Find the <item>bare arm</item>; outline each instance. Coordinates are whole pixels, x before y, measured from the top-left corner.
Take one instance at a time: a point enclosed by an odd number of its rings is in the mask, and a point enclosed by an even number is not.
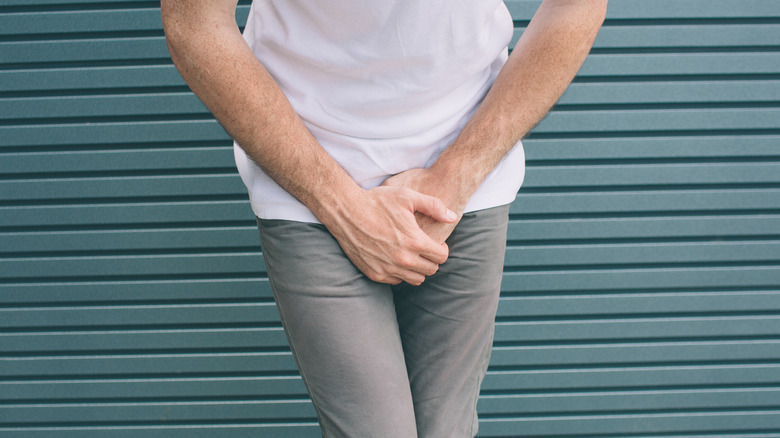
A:
[[[469,199],[488,175],[510,149],[538,123],[560,97],[583,63],[605,18],[607,0],[544,0],[517,44],[482,104],[460,134],[429,169],[415,169],[389,179],[385,184],[409,187],[440,198],[452,209],[461,213]],[[427,232],[442,242],[449,234],[455,225],[435,223],[419,216],[420,223]]]
[[[265,172],[286,190],[305,204],[334,235],[355,265],[374,280],[389,283],[407,282],[418,285],[447,259],[447,247],[430,239],[414,221],[414,212],[418,211],[442,221],[453,221],[441,201],[409,189],[382,187],[367,191],[358,186],[316,141],[299,118],[274,80],[257,59],[242,37],[234,18],[237,0],[162,0],[161,9],[166,39],[174,63],[187,83],[230,134]]]

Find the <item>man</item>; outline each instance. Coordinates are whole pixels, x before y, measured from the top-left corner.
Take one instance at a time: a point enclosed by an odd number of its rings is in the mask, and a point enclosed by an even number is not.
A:
[[[255,0],[242,38],[234,19],[236,0],[162,0],[162,17],[171,56],[185,80],[235,140],[236,160],[257,217],[269,276],[290,345],[326,437],[473,437],[477,431],[476,400],[489,359],[502,270],[508,211],[525,174],[521,138],[540,120],[567,87],[587,55],[606,12],[606,0],[544,0],[508,60],[506,48],[514,31],[511,17],[501,0]]]

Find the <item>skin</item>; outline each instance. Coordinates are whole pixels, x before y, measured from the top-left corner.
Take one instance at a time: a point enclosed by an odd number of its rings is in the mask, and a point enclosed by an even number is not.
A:
[[[605,18],[607,0],[544,0],[515,47],[482,104],[458,136],[431,167],[426,169],[412,169],[389,178],[384,185],[406,187],[441,198],[460,217],[467,202],[483,181],[510,149],[538,123],[565,91],[584,61]],[[417,219],[422,229],[441,243],[450,235],[457,222],[443,223],[418,214]]]
[[[418,286],[448,258],[448,248],[444,242],[456,225],[468,200],[499,161],[549,110],[571,81],[588,53],[606,13],[606,0],[544,0],[481,106],[458,137],[429,169],[412,169],[389,178],[382,186],[367,191],[357,185],[314,139],[271,76],[257,59],[242,37],[234,18],[237,0],[161,0],[161,11],[167,44],[175,65],[189,86],[252,159],[277,183],[307,206],[337,240],[354,265],[374,281],[391,284],[407,282]]]

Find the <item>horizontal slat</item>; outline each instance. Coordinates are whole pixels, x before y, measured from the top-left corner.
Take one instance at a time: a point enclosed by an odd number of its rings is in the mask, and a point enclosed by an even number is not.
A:
[[[620,0],[609,3],[607,17],[613,19],[684,19],[779,17],[780,13],[774,0],[688,0],[681,2],[674,0]],[[541,0],[505,0],[507,6],[515,19],[530,19],[536,9],[541,4]]]
[[[675,389],[681,387],[732,387],[739,385],[751,387],[780,384],[778,377],[780,365],[742,365],[669,366],[655,367],[552,370],[488,372],[482,384],[483,399],[498,393],[504,394],[513,390],[522,391],[556,392],[587,387],[594,391],[616,389]],[[93,379],[86,375],[84,379],[1,381],[0,400],[6,402],[48,399],[53,400],[103,399],[112,398],[119,400],[127,399],[154,398],[160,399],[205,398],[227,395],[237,397],[300,396],[306,395],[306,388],[298,375],[284,376],[194,377]]]
[[[578,83],[569,88],[560,101],[560,105],[589,105],[667,103],[681,103],[772,102],[780,100],[780,81],[713,81],[709,82],[601,83]],[[0,117],[6,120],[106,116],[122,116],[208,114],[207,110],[192,93],[183,92],[179,93],[168,93],[124,95],[15,98],[0,99]]]
[[[268,401],[243,400],[235,401],[206,401],[110,403],[90,403],[43,405],[12,405],[0,406],[0,421],[15,422],[60,422],[69,423],[76,419],[81,423],[110,421],[123,422],[141,419],[156,419],[164,411],[165,421],[184,421],[196,419],[203,421],[254,420],[294,418],[316,418],[311,402],[303,400]],[[480,399],[479,410],[481,414],[493,415],[506,413],[511,414],[521,410],[525,414],[553,414],[608,411],[613,415],[619,415],[626,411],[659,409],[709,409],[714,405],[724,409],[738,409],[748,407],[755,410],[773,408],[773,402],[778,395],[776,388],[760,389],[695,390],[675,391],[645,391],[625,393],[574,393],[555,395],[542,394],[538,395],[499,396]]]
[[[115,61],[167,61],[171,59],[165,43],[164,37],[159,37],[100,38],[90,39],[68,40],[0,42],[0,66],[7,64],[60,62]]]
[[[660,54],[593,54],[589,56],[578,73],[580,77],[601,76],[617,77],[641,75],[643,76],[698,75],[777,74],[780,70],[780,53],[772,52],[757,52],[737,53],[726,52],[722,53],[694,53]]]
[[[616,414],[604,414],[577,416],[569,416],[515,417],[480,420],[480,435],[487,437],[517,437],[517,430],[522,430],[524,435],[537,437],[573,435],[592,437],[616,435],[625,438],[638,438],[648,435],[677,437],[681,436],[699,438],[718,436],[723,437],[730,437],[729,432],[746,433],[753,431],[771,430],[780,427],[780,410],[746,410],[744,411],[686,412],[682,414],[676,412]],[[736,437],[756,437],[752,435],[736,435]],[[766,435],[756,435],[762,438]],[[703,435],[692,435],[696,433]]]
[[[93,225],[134,224],[134,226],[149,224],[182,223],[193,223],[200,224],[221,221],[243,221],[251,223],[255,220],[248,200],[171,202],[150,203],[138,202],[123,203],[120,198],[114,202],[104,204],[27,206],[15,207],[0,207],[0,227],[53,226],[77,226],[86,227]]]
[[[67,232],[17,233],[0,234],[0,254],[7,252],[63,251],[67,252],[90,251],[104,251],[151,250],[160,251],[165,249],[182,251],[212,248],[241,248],[257,250],[259,243],[257,228],[250,226],[248,227],[205,227],[197,229],[170,229],[148,230]]]
[[[0,117],[7,120],[33,118],[72,118],[99,116],[134,116],[208,114],[207,110],[193,93],[165,93],[134,95],[89,96],[41,98],[26,98],[0,99]]]
[[[8,428],[0,427],[0,433],[9,438],[50,438],[54,432],[58,438],[103,438],[109,435],[113,438],[137,438],[140,434],[145,437],[166,438],[200,438],[227,437],[236,436],[258,438],[321,438],[321,431],[316,421],[291,421],[284,423],[254,421],[222,424],[205,423],[178,425],[167,424],[163,420],[152,424],[138,425],[134,424],[118,426],[114,425],[102,426],[47,426],[16,428]]]
[[[724,361],[743,361],[776,360],[780,351],[780,340],[758,340],[741,341],[639,342],[630,342],[620,343],[555,345],[510,347],[496,346],[492,354],[491,367],[533,367],[556,366],[574,366],[602,364],[636,364],[661,362],[668,363],[696,363],[713,360]]]
[[[6,281],[13,279],[28,279],[63,278],[127,276],[164,276],[168,277],[184,275],[197,276],[210,274],[215,275],[259,275],[264,269],[263,260],[258,253],[242,252],[230,252],[232,253],[155,255],[137,256],[101,256],[85,258],[81,257],[43,257],[12,259],[0,259],[0,278]]]
[[[702,238],[715,241],[730,236],[771,236],[776,234],[780,226],[780,217],[769,215],[758,216],[669,218],[524,220],[510,222],[509,239],[513,241],[519,240],[614,239]],[[193,229],[166,228],[147,230],[104,230],[0,233],[0,252],[75,251],[107,251],[184,249],[233,248],[256,248],[258,244],[257,231],[253,225],[242,227],[201,227]]]
[[[79,151],[11,153],[0,155],[0,175],[26,174],[33,174],[44,176],[48,173],[77,172],[122,172],[164,170],[221,169],[233,169],[235,165],[232,145],[226,143],[223,147],[140,149],[136,150],[102,151]],[[153,148],[155,145],[145,145]]]
[[[482,394],[486,395],[507,393],[507,389],[517,388],[521,391],[562,391],[585,388],[590,388],[594,390],[604,389],[655,388],[705,387],[764,386],[777,386],[779,379],[780,364],[738,364],[716,365],[691,365],[678,364],[653,366],[550,369],[516,370],[508,371],[488,371],[482,386]]]
[[[528,318],[547,319],[574,317],[607,317],[611,315],[621,316],[663,314],[667,315],[684,314],[716,314],[725,315],[731,312],[743,313],[748,312],[759,313],[780,311],[780,291],[755,292],[751,291],[731,292],[688,292],[600,294],[596,293],[583,296],[576,295],[512,297],[502,297],[498,310],[498,321]]]
[[[257,350],[264,349],[284,350],[288,349],[285,335],[280,325],[278,328],[266,329],[187,330],[175,331],[155,330],[130,332],[114,331],[109,332],[75,333],[61,332],[57,334],[44,333],[20,334],[0,334],[0,345],[4,354],[69,353],[100,352],[107,353],[144,351],[148,353],[178,351],[204,350],[221,351],[228,349]]]
[[[614,314],[626,316],[656,314],[673,315],[747,313],[763,313],[780,309],[780,291],[688,292],[662,292],[605,294],[595,291],[588,295],[576,295],[506,296],[501,299],[498,310],[499,321],[527,318],[558,318],[592,316],[604,316]],[[131,302],[153,302],[157,300],[218,299],[270,299],[271,295],[267,280],[233,280],[148,282],[68,283],[17,285],[12,288],[0,286],[2,304],[29,303],[49,304],[54,301],[108,303],[112,301]],[[81,325],[87,321],[71,320],[70,324]],[[132,324],[132,318],[125,317],[124,324]],[[49,325],[63,325],[62,319]],[[256,314],[251,321],[260,319],[262,315]],[[47,315],[46,310],[41,310],[41,315]],[[56,310],[48,309],[53,315]],[[13,310],[5,310],[8,315]],[[576,292],[589,291],[585,289]]]
[[[662,215],[666,217],[678,217],[680,213],[715,216],[724,213],[715,213],[720,210],[731,213],[742,211],[780,209],[780,190],[769,189],[731,190],[634,191],[597,193],[555,193],[533,194],[523,193],[522,188],[516,200],[511,206],[510,213],[522,219],[529,215],[546,215],[555,214],[576,215],[607,214],[622,218],[626,213]],[[188,223],[200,224],[217,221],[247,221],[251,223],[254,219],[247,201],[204,201],[197,202],[126,203],[24,206],[16,207],[0,207],[0,227],[65,226],[73,225],[88,229],[90,225]],[[636,200],[641,195],[641,201]]]
[[[559,101],[559,105],[617,104],[670,103],[678,104],[683,103],[716,103],[723,104],[731,102],[771,102],[780,100],[780,81],[758,81],[734,80],[736,81],[680,81],[658,82],[634,82],[622,83],[616,82],[594,83],[575,83],[570,86]]]
[[[291,352],[198,353],[177,354],[173,353],[108,355],[58,355],[14,357],[0,357],[0,373],[6,380],[24,376],[38,378],[46,376],[87,376],[94,378],[105,376],[149,375],[162,376],[193,374],[215,374],[244,373],[254,375],[269,374],[293,374],[298,371]]]
[[[689,24],[677,25],[646,25],[642,26],[630,25],[611,25],[608,20],[600,30],[593,46],[594,50],[605,49],[638,49],[661,48],[668,51],[693,48],[698,51],[707,48],[740,47],[745,46],[753,48],[760,47],[777,47],[779,42],[776,35],[780,30],[780,25],[774,24],[731,24],[725,25],[719,24],[701,25],[701,21],[694,25]],[[521,36],[525,28],[515,28],[510,48],[514,46]]]
[[[780,351],[780,340],[756,340],[750,341],[667,342],[608,343],[604,344],[509,347],[497,346],[492,353],[491,366],[507,370],[526,368],[600,366],[670,364],[699,364],[715,360],[719,362],[760,361],[776,360]],[[39,377],[46,376],[105,376],[142,374],[147,375],[177,373],[261,373],[274,372],[295,373],[296,367],[290,352],[187,353],[178,354],[169,352],[156,354],[42,355],[24,357],[0,356],[0,374],[9,378],[25,376]]]
[[[653,160],[686,160],[693,163],[717,159],[727,162],[750,158],[759,161],[769,158],[780,158],[780,136],[763,135],[759,136],[736,136],[621,138],[533,139],[523,140],[529,169],[536,167],[539,160],[549,161],[552,166],[556,161],[577,160],[618,160],[622,163],[626,160],[637,160],[641,164]],[[179,145],[171,146],[161,142],[140,144],[136,147],[120,150],[71,151],[65,145],[62,151],[50,152],[27,152],[5,153],[0,161],[0,173],[7,175],[22,173],[32,173],[43,175],[47,173],[123,171],[163,169],[167,170],[201,168],[234,168],[234,160],[231,142],[227,138],[220,141],[222,145],[187,148]],[[734,148],[734,142],[739,142],[740,148]]]
[[[99,90],[119,88],[126,89],[156,87],[186,87],[185,83],[173,65],[165,60],[166,64],[142,66],[56,68],[0,71],[0,92],[11,92],[30,91],[41,92],[55,90]]]
[[[0,334],[0,349],[5,355],[24,354],[36,354],[100,352],[109,353],[143,351],[147,353],[198,350],[223,351],[227,349],[255,350],[268,348],[282,351],[287,349],[287,341],[273,309],[267,312],[275,318],[268,318],[279,327],[263,328],[136,330],[102,330],[88,331],[85,327],[75,331],[64,330],[49,332],[17,332]],[[754,316],[734,317],[710,317],[618,318],[581,321],[562,321],[500,322],[496,328],[495,345],[532,343],[536,345],[556,345],[562,342],[574,342],[584,345],[602,341],[616,342],[617,337],[621,343],[648,341],[660,342],[665,339],[720,339],[777,336],[778,316]],[[237,316],[235,321],[195,314],[171,311],[171,324],[206,324],[213,323],[244,324],[268,324],[261,315],[247,322]],[[51,310],[54,320],[35,328],[42,331],[46,326],[72,323]],[[116,324],[126,323],[127,318],[142,312],[106,312],[121,315],[124,319]],[[92,315],[82,312],[89,318],[81,325],[86,326],[98,323]],[[154,312],[150,312],[149,322],[143,313],[144,324],[152,325],[159,322],[154,320]]]
[[[201,142],[218,141],[228,141],[229,137],[215,120],[193,120],[191,121],[160,121],[101,123],[88,123],[65,125],[0,126],[0,147],[72,145],[106,145],[132,143],[186,142],[191,141]]]
[[[708,13],[703,13],[702,8],[694,13],[690,6],[683,8],[676,4],[674,8],[664,8],[659,1],[642,3],[631,1],[609,6],[607,23],[599,39],[619,42],[623,28],[635,35],[645,32],[650,32],[649,36],[641,39],[647,41],[663,41],[665,45],[688,39],[690,45],[705,45],[716,44],[719,38],[742,40],[744,44],[754,45],[759,42],[763,29],[739,25],[727,26],[710,25],[704,26],[648,26],[637,29],[633,26],[610,26],[609,20],[639,18],[645,19],[684,18],[729,18],[742,17],[749,18],[778,16],[769,1],[754,1],[744,5],[735,3],[715,5],[707,4]],[[0,35],[12,35],[16,36],[77,33],[152,31],[160,31],[162,26],[158,9],[141,9],[62,11],[57,12],[0,14]],[[516,20],[528,20],[539,5],[539,1],[507,1],[508,7]],[[238,23],[243,25],[248,14],[248,6],[238,6],[236,15]],[[745,8],[756,10],[758,15],[745,15]],[[671,31],[663,31],[660,35],[655,33],[660,28],[671,28]],[[630,8],[624,3],[636,3],[638,8]],[[712,32],[714,38],[706,36],[706,32]]]
[[[40,180],[22,180],[0,181],[0,195],[4,201],[19,200],[37,200],[54,199],[58,200],[92,198],[112,198],[158,196],[197,195],[242,195],[246,190],[237,173],[233,174],[164,176],[145,176],[48,179]]]
[[[780,216],[768,215],[742,215],[730,217],[719,217],[714,214],[709,217],[626,218],[614,219],[546,219],[510,221],[508,233],[509,241],[520,241],[602,239],[661,239],[698,238],[710,240],[717,240],[733,236],[775,236],[780,228]],[[31,245],[30,247],[43,247],[43,244],[35,244],[39,239],[37,235],[30,235],[27,241],[23,235],[18,237],[20,245]],[[12,234],[8,239],[17,239]],[[0,239],[6,239],[0,234]]]
[[[113,399],[118,400],[151,398],[164,399],[200,398],[217,396],[248,397],[303,396],[307,393],[300,376],[287,376],[167,378],[144,378],[65,380],[8,381],[1,382],[0,400],[5,402],[49,399],[53,401],[66,400]],[[589,369],[488,372],[483,383],[482,400],[487,400],[497,391],[506,394],[516,387],[524,391],[557,392],[585,387],[596,390],[649,388],[662,389],[696,386],[772,385],[778,383],[778,365],[729,365],[731,366],[648,367],[637,369]]]
[[[244,300],[271,299],[272,293],[268,279],[258,275],[233,278],[226,278],[219,276],[212,278],[174,279],[167,280],[138,278],[134,280],[125,280],[109,279],[101,281],[65,281],[14,283],[0,283],[0,301],[4,304],[34,303],[38,304],[65,303],[77,302],[82,303],[143,302],[152,303],[161,301],[168,302],[175,300]]]
[[[632,266],[641,265],[651,269],[653,264],[702,263],[734,263],[741,262],[748,263],[777,262],[780,267],[780,241],[759,241],[757,242],[717,242],[625,244],[551,245],[511,247],[507,249],[506,265],[517,269],[532,270],[536,267],[543,267],[555,270],[564,270],[573,269],[569,266],[595,266],[612,267],[619,271],[622,265]]]
[[[510,214],[525,215],[548,214],[616,214],[622,216],[626,213],[657,213],[666,216],[679,215],[675,212],[702,212],[711,215],[715,212],[731,212],[737,210],[751,210],[755,209],[766,210],[780,208],[780,190],[769,189],[721,190],[629,191],[621,192],[544,193],[540,194],[523,193],[522,188],[516,200],[510,207]]]
[[[604,412],[615,414],[627,412],[666,410],[746,409],[755,410],[776,408],[776,402],[780,396],[780,388],[770,388],[698,389],[627,391],[601,392],[570,392],[551,394],[544,393],[509,395],[500,395],[481,397],[478,406],[480,414],[495,415],[512,415],[521,412],[525,415],[542,414],[562,414],[569,413],[575,415],[579,413]]]
[[[780,163],[750,164],[731,164],[663,165],[583,166],[565,166],[537,167],[529,169],[524,187],[528,189],[604,187],[631,187],[639,191],[645,186],[675,189],[674,185],[689,185],[754,184],[780,182]],[[0,181],[0,199],[5,201],[28,200],[111,198],[192,195],[242,195],[246,189],[235,171],[230,169],[231,173],[211,175],[141,176],[24,179]]]
[[[95,330],[103,326],[112,328],[124,326],[141,327],[168,326],[229,325],[279,326],[279,318],[274,302],[231,304],[210,303],[206,304],[133,305],[115,306],[68,306],[41,308],[20,308],[0,309],[0,329],[38,328],[43,329],[75,327],[79,330]],[[117,329],[116,336],[123,337],[134,335],[147,336],[147,331],[133,332],[123,332]],[[203,331],[216,337],[227,330],[215,330]],[[62,332],[62,336],[70,336],[70,333]],[[98,337],[111,333],[97,333]],[[33,333],[28,335],[32,338],[38,336]],[[161,337],[168,333],[163,329]],[[242,331],[236,327],[237,333]],[[254,331],[261,330],[255,327]]]
[[[34,4],[41,6],[65,6],[78,5],[83,7],[87,7],[90,5],[97,8],[104,7],[105,4],[112,6],[119,4],[124,4],[125,8],[128,5],[143,5],[144,3],[148,3],[149,0],[40,0]],[[8,7],[15,6],[30,6],[30,0],[0,0],[0,6]]]
[[[777,36],[780,31],[780,24],[698,25],[670,25],[640,26],[612,26],[608,24],[600,30],[594,45],[597,50],[603,48],[663,48],[667,50],[676,48],[733,47],[744,46],[753,47],[770,46],[775,47],[780,45],[780,41]]]
[[[763,266],[768,263],[780,268],[780,244],[776,241],[759,241],[755,242],[650,243],[646,244],[603,244],[511,247],[507,250],[506,265],[515,271],[532,272],[537,268],[555,272],[578,270],[608,270],[614,275],[629,275],[635,269],[658,270],[673,264],[679,268],[689,264],[715,264],[725,267],[744,268],[753,265]],[[0,277],[6,281],[14,279],[100,277],[139,275],[194,275],[211,273],[234,274],[253,274],[263,271],[263,262],[257,251],[247,247],[227,250],[223,252],[210,252],[181,254],[177,252],[167,254],[151,251],[146,254],[114,255],[86,255],[5,257],[0,259]]]
[[[780,281],[780,265],[773,264],[767,266],[669,267],[654,268],[638,267],[627,269],[586,269],[554,270],[535,272],[509,272],[504,274],[502,288],[503,293],[610,291],[645,290],[649,289],[712,288],[776,288]]]
[[[126,7],[121,9],[92,9],[56,11],[38,12],[19,12],[0,14],[0,36],[14,36],[23,37],[31,35],[64,34],[78,34],[108,32],[162,31],[162,26],[159,8],[142,7],[130,8]],[[239,5],[236,10],[237,22],[243,25],[246,21],[249,9],[248,5]],[[30,6],[30,1],[21,2],[21,5]],[[70,2],[72,3],[85,3],[85,2]],[[50,0],[44,3],[52,3]]]
[[[139,399],[143,398],[170,399],[190,398],[194,399],[230,396],[263,398],[274,397],[306,396],[306,389],[301,378],[297,374],[288,376],[263,376],[176,378],[143,378],[67,380],[9,381],[0,382],[0,400],[4,402],[20,402],[45,399],[53,400],[102,399],[112,398],[116,400]]]
[[[720,217],[607,219],[596,219],[526,220],[509,222],[509,240],[514,241],[566,240],[615,239],[675,239],[696,238],[717,241],[731,236],[756,237],[776,235],[780,227],[780,216],[752,216]],[[139,250],[200,250],[212,248],[243,248],[254,249],[258,247],[257,229],[251,225],[243,227],[224,226],[191,228],[166,228],[146,230],[120,230],[50,231],[14,233],[0,233],[0,254],[19,252],[31,253],[40,252],[118,251]]]
[[[672,0],[622,0],[609,4],[609,17],[625,19],[632,18],[687,18],[760,17],[776,17],[780,16],[774,0],[689,0],[683,3]],[[149,1],[141,0],[45,0],[35,3],[39,5],[60,5],[77,4],[82,5],[86,8],[91,4],[101,4],[122,3],[132,5],[136,3],[143,5]],[[541,0],[506,0],[507,7],[520,19],[524,17],[530,18],[537,7],[541,4]],[[1,0],[0,6],[30,6],[30,0]],[[239,9],[246,8],[246,2],[242,1]]]
[[[623,318],[616,316],[610,316],[603,319],[582,321],[558,320],[560,321],[504,322],[497,324],[495,342],[500,343],[539,343],[580,342],[586,344],[591,342],[608,341],[629,342],[643,340],[687,338],[727,339],[734,337],[753,337],[778,336],[778,324],[780,320],[779,316],[711,317],[699,317]]]
[[[720,102],[767,101],[778,100],[780,82],[773,80],[722,80],[718,81],[682,81],[575,83],[568,88],[560,103],[568,104],[614,103]],[[184,87],[184,82],[171,64],[156,66],[71,68],[36,70],[16,70],[0,71],[0,92],[55,91],[103,90],[160,87]],[[55,97],[17,101],[32,108],[32,112],[39,111],[38,116],[44,115],[49,103],[56,104],[63,97]],[[82,96],[76,99],[91,103],[109,100],[112,104],[121,105],[121,99],[129,97]],[[16,112],[9,109],[13,100],[4,100],[3,111],[12,117]],[[615,60],[621,59],[612,54]]]
[[[215,421],[266,421],[301,420],[316,421],[316,413],[309,399],[297,400],[273,400],[263,401],[245,400],[233,401],[179,402],[132,402],[62,404],[50,406],[0,405],[0,423],[49,423],[82,424],[116,422],[159,421],[161,417],[166,422],[196,421],[208,423]]]
[[[645,75],[718,74],[741,74],[778,73],[778,52],[759,52],[737,53],[726,52],[720,53],[608,54],[595,54],[590,56],[580,72],[580,76],[604,75],[619,76],[640,74]],[[163,63],[169,62],[170,56],[163,37],[137,37],[133,38],[59,41],[0,42],[0,65],[9,64],[75,62],[104,62],[123,61]]]
[[[85,380],[55,380],[9,381],[1,382],[0,400],[5,402],[49,399],[53,401],[61,400],[100,399],[113,398],[117,400],[147,398],[173,399],[210,397],[227,395],[237,397],[302,396],[307,394],[300,376],[286,376],[252,377],[142,378],[96,379],[85,376]],[[745,385],[749,386],[777,384],[778,365],[735,365],[681,366],[662,367],[514,371],[508,372],[488,372],[483,383],[483,401],[497,391],[504,393],[515,388],[521,391],[562,391],[587,387],[594,390],[645,388],[663,389],[684,386],[722,386]]]
[[[536,160],[591,160],[682,159],[696,161],[702,159],[722,159],[729,161],[742,158],[765,157],[780,157],[780,135],[751,135],[717,136],[669,136],[626,138],[593,138],[547,139],[530,138],[523,141],[529,167],[533,167]],[[741,147],[733,147],[737,141]]]
[[[780,108],[764,108],[760,109],[685,109],[602,111],[553,111],[534,128],[534,133],[583,133],[607,131],[615,132],[628,131],[678,131],[701,130],[752,130],[780,128]]]
[[[588,133],[599,134],[605,131],[613,132],[658,131],[672,132],[676,131],[723,130],[760,130],[780,128],[780,108],[738,109],[669,109],[617,111],[553,111],[534,129],[535,133],[557,134]],[[216,121],[210,119],[187,121],[152,121],[32,125],[18,126],[0,126],[0,147],[37,146],[107,144],[176,141],[225,141],[228,137]]]
[[[644,164],[591,166],[587,165],[561,166],[535,166],[527,171],[524,187],[529,188],[564,187],[595,187],[656,185],[670,187],[675,185],[698,184],[755,184],[780,182],[780,162],[769,162],[767,163],[688,164]]]
[[[34,35],[106,32],[158,31],[162,29],[159,9],[142,9],[96,10],[67,11],[28,12],[0,14],[0,36],[21,36]]]
[[[570,325],[596,326],[600,324],[621,324],[635,322],[637,326],[690,321],[692,327],[700,322],[707,324],[727,319],[735,325],[752,323],[750,318],[755,318],[755,324],[762,326],[776,317],[761,315],[767,312],[780,312],[780,292],[725,292],[673,293],[664,293],[572,296],[506,297],[501,299],[498,312],[499,323],[506,327],[525,326],[533,327],[537,320],[545,326]],[[0,309],[3,328],[58,327],[75,327],[79,329],[146,325],[249,324],[278,325],[278,317],[273,303],[241,304],[209,304],[93,306],[75,306],[16,308]],[[717,316],[690,316],[713,313]],[[212,298],[222,298],[216,290]],[[619,331],[627,335],[634,329]],[[728,316],[732,312],[737,312],[741,316]],[[747,312],[754,313],[749,317],[743,316]],[[71,296],[75,300],[83,297]],[[583,316],[589,319],[580,321]]]

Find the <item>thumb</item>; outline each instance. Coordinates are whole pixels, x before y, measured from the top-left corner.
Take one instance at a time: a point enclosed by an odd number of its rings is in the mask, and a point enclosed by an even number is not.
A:
[[[414,192],[415,196],[412,197],[412,205],[415,212],[419,212],[432,218],[440,222],[449,223],[455,222],[457,219],[457,214],[448,208],[446,206],[441,200],[435,197],[422,194],[418,192]]]

